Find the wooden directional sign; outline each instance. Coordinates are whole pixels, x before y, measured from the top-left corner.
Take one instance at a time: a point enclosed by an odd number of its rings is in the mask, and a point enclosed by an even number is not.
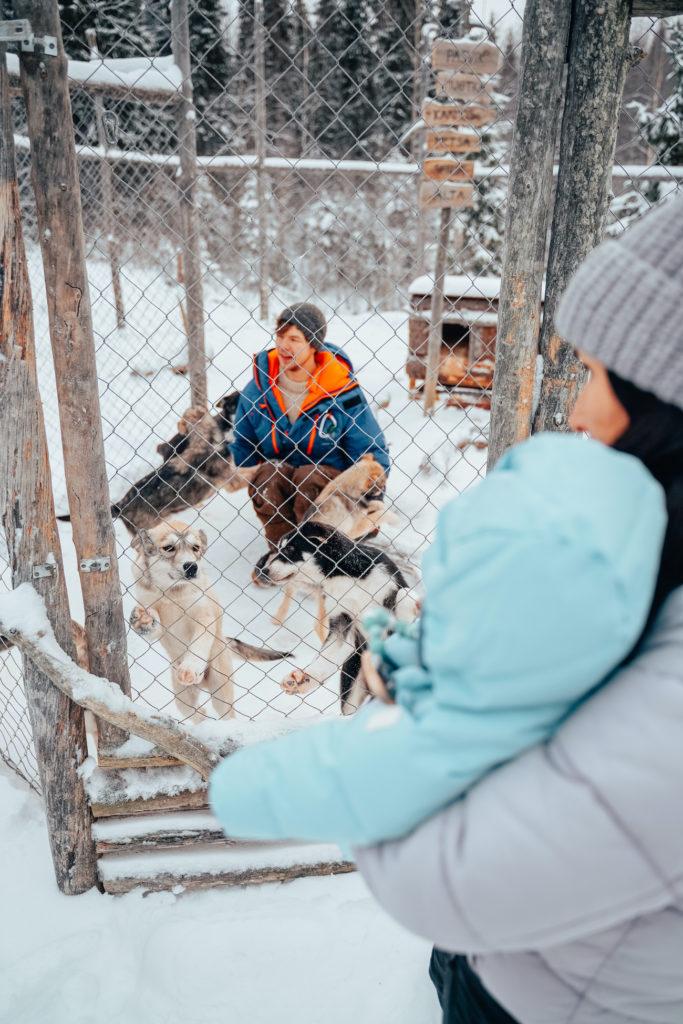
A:
[[[474,178],[474,160],[462,161],[449,157],[441,157],[439,158],[426,158],[423,163],[423,172],[426,178],[436,181],[468,181]]]
[[[491,94],[487,86],[478,75],[451,71],[437,72],[436,81],[436,94],[462,100],[474,100],[484,104],[491,103]]]
[[[435,131],[427,131],[425,141],[427,152],[474,153],[480,151],[480,136],[474,132],[460,131],[450,128],[441,128]]]
[[[502,62],[502,53],[494,43],[466,40],[452,41],[444,39],[436,39],[432,45],[431,62],[433,70],[457,70],[482,74],[493,74],[498,70]]]
[[[459,104],[445,104],[432,101],[425,101],[422,110],[422,116],[427,127],[466,126],[481,127],[494,121],[497,116],[496,111],[490,107],[474,104],[463,105]]]
[[[473,186],[469,184],[456,185],[444,182],[424,181],[420,185],[419,204],[422,209],[431,209],[449,207],[458,209],[473,207]]]

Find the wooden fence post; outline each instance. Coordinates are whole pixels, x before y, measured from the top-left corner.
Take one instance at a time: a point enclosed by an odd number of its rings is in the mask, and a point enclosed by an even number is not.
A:
[[[9,88],[4,47],[0,47],[0,275],[0,504],[0,513],[9,556],[13,588],[29,580],[44,599],[58,643],[73,657],[74,649],[68,600],[55,515],[44,423],[37,381],[31,295],[23,239],[14,154]],[[63,893],[78,894],[97,884],[96,860],[88,804],[78,769],[87,755],[82,708],[72,703],[27,656],[23,658],[23,679],[48,826],[48,834],[57,884]]]
[[[44,55],[39,42],[33,52],[22,52],[20,60],[22,90],[26,109],[31,151],[31,170],[46,288],[50,334],[55,370],[67,491],[85,610],[85,627],[91,671],[118,683],[127,695],[130,691],[126,638],[104,450],[92,318],[86,266],[79,181],[67,76],[67,61],[62,44],[57,0],[14,0],[17,15],[29,19],[36,37],[53,36],[57,41],[57,56]],[[110,746],[121,742],[126,735],[103,724],[100,739]]]
[[[581,366],[570,347],[554,332],[554,316],[558,301],[571,276],[583,259],[601,240],[609,202],[612,169],[622,94],[629,61],[630,0],[601,0],[600,5],[575,1],[569,45],[567,94],[562,124],[560,162],[547,272],[541,342],[544,372],[539,408],[534,423],[534,431],[567,429],[567,422],[581,379]]]
[[[424,411],[426,416],[432,411],[437,399],[437,389],[443,334],[443,317],[445,273],[452,211],[451,207],[443,207],[440,214],[440,222],[431,305],[427,360],[424,388]]]
[[[115,225],[113,194],[112,168],[108,156],[108,143],[104,123],[104,105],[101,95],[96,93],[93,98],[99,147],[103,150],[100,162],[100,176],[106,243],[111,272],[117,327],[122,329],[125,325],[125,313],[122,291],[118,250],[114,235]],[[97,44],[95,29],[87,29],[85,34],[92,60],[101,60]]]
[[[267,320],[269,311],[269,281],[267,225],[268,221],[267,198],[267,173],[265,169],[266,141],[265,50],[263,0],[255,0],[254,6],[255,108],[256,179],[257,191],[259,303],[261,320]]]
[[[531,430],[536,361],[538,352],[546,246],[553,190],[553,169],[558,126],[563,94],[563,73],[571,16],[572,0],[528,0],[524,15],[518,108],[512,146],[507,202],[504,257],[499,307],[488,463],[489,470],[507,448],[528,436]]]
[[[176,107],[180,174],[178,182],[180,194],[180,219],[182,238],[187,320],[189,325],[188,342],[188,364],[192,406],[206,407],[208,395],[204,329],[204,311],[200,243],[196,205],[197,156],[196,141],[196,111],[194,106],[191,73],[188,0],[172,0],[171,8],[172,24],[172,48],[175,61],[181,72],[181,95]]]

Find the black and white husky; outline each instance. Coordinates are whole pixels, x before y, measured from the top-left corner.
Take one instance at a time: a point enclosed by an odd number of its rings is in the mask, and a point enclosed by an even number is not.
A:
[[[356,710],[368,692],[360,670],[361,654],[367,645],[360,621],[362,614],[375,605],[383,606],[404,621],[413,621],[417,614],[418,603],[400,567],[386,552],[371,544],[352,540],[343,533],[318,522],[307,522],[282,539],[274,550],[258,566],[263,582],[323,592],[329,616],[329,633],[318,658],[309,669],[292,671],[281,684],[286,693],[304,695],[327,682],[336,672],[341,671],[340,692],[342,714],[351,714]]]

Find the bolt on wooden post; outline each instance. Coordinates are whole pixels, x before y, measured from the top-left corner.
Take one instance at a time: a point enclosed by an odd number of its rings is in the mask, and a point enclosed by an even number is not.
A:
[[[53,37],[57,44],[56,56],[46,55],[38,42],[34,50],[20,53],[21,82],[31,149],[31,171],[46,288],[50,336],[54,362],[67,491],[85,611],[85,629],[91,671],[118,683],[126,694],[131,694],[126,639],[104,451],[92,317],[85,256],[80,190],[67,76],[67,60],[63,48],[56,0],[16,0],[16,14],[29,20],[35,37]],[[125,739],[125,734],[102,725],[100,739],[111,746]]]
[[[431,306],[424,390],[424,412],[428,415],[436,404],[443,335],[444,287],[452,211],[474,206],[474,160],[462,158],[474,155],[480,149],[480,134],[472,129],[479,129],[495,120],[496,113],[491,104],[491,95],[482,76],[494,74],[500,67],[501,53],[494,44],[485,41],[436,39],[433,44],[431,57],[432,69],[437,72],[437,89],[460,102],[442,103],[426,99],[422,108],[422,117],[427,128],[426,151],[443,155],[425,157],[422,165],[423,177],[419,194],[420,207],[424,210],[441,209]]]
[[[45,601],[47,613],[60,646],[68,655],[74,656],[74,643],[55,512],[43,414],[37,379],[31,292],[21,225],[5,47],[0,47],[0,336],[0,517],[7,548],[13,588],[29,581]],[[48,835],[57,885],[64,894],[79,894],[97,884],[96,861],[88,803],[79,770],[87,755],[83,710],[69,700],[27,656],[23,658],[23,681],[47,822]]]

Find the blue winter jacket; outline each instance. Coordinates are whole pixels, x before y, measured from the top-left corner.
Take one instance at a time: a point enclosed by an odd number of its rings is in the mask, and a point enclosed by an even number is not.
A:
[[[284,461],[296,467],[306,464],[323,464],[343,470],[357,462],[362,455],[371,453],[387,473],[390,466],[385,438],[353,373],[351,362],[341,350],[329,345],[316,355],[317,368],[311,379],[298,417],[292,425],[288,418],[278,385],[279,361],[276,349],[260,352],[254,357],[253,379],[242,392],[236,412],[235,436],[230,449],[237,466],[253,466],[263,461]]]
[[[547,434],[538,436],[508,452],[485,481],[441,510],[435,540],[424,559],[424,599],[420,657],[414,650],[389,652],[402,666],[394,674],[397,705],[369,703],[351,718],[327,721],[229,756],[214,772],[210,789],[211,805],[228,834],[239,837],[329,840],[361,846],[402,835],[449,803],[486,772],[553,733],[561,719],[629,653],[644,627],[654,590],[666,521],[663,490],[637,459],[579,437]]]

